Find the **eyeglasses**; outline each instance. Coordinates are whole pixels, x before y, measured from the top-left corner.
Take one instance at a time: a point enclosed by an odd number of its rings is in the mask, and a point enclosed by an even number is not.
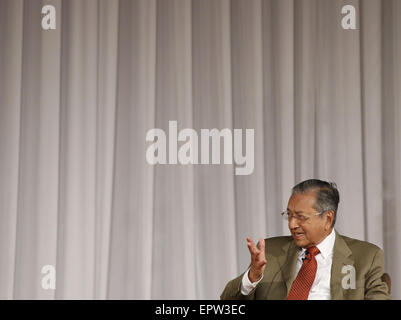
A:
[[[289,213],[288,210],[281,212],[282,217],[287,221],[289,221],[293,218],[300,222],[301,224],[306,222],[307,221],[311,218],[315,216],[321,215],[322,214],[326,212],[320,212],[313,214],[310,216],[293,214]]]

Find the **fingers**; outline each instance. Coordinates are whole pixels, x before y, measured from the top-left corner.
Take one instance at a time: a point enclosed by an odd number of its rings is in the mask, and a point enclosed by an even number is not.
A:
[[[265,242],[263,238],[261,238],[258,243],[259,251],[256,258],[257,261],[260,266],[264,266],[267,262],[266,263],[265,252]]]
[[[265,250],[265,242],[263,238],[262,237],[259,241],[259,245],[260,251],[264,252]]]
[[[263,253],[264,255],[265,249],[265,242],[263,238],[260,238],[258,244],[258,246],[256,246],[250,237],[247,237],[247,243],[249,250],[251,253],[252,254],[257,255],[261,253]]]
[[[263,238],[259,239],[258,244],[258,248],[255,244],[250,237],[247,237],[247,242],[248,248],[251,254],[251,265],[248,277],[253,282],[254,282],[258,279],[260,279],[261,275],[263,275],[265,267],[267,263],[265,255],[265,242]]]
[[[254,243],[251,238],[247,237],[247,245],[249,250],[252,255],[254,255],[258,254],[259,250],[258,249]]]

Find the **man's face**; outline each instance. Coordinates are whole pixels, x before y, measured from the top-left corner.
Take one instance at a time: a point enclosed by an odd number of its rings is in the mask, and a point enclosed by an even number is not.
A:
[[[297,193],[293,194],[289,200],[287,209],[290,216],[288,222],[289,229],[296,244],[299,247],[307,248],[319,244],[331,231],[332,212],[329,212],[320,216],[314,216],[314,214],[318,213],[314,207],[316,199],[316,191],[312,191],[302,194]],[[309,218],[307,220],[303,221],[294,217],[300,217],[300,216]]]

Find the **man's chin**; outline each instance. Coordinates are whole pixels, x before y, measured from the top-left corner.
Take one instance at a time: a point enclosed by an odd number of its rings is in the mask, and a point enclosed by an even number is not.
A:
[[[298,247],[303,247],[307,246],[308,242],[305,238],[306,237],[300,237],[302,238],[296,237],[293,236],[293,238],[295,242]]]

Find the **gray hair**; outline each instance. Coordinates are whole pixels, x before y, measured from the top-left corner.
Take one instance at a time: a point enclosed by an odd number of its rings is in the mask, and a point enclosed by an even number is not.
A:
[[[316,179],[311,179],[300,182],[292,188],[292,194],[297,193],[305,193],[311,191],[316,191],[316,202],[314,206],[314,209],[321,213],[329,211],[333,211],[334,215],[332,225],[333,228],[336,220],[338,205],[340,198],[338,190],[336,184],[333,182],[328,182]]]

